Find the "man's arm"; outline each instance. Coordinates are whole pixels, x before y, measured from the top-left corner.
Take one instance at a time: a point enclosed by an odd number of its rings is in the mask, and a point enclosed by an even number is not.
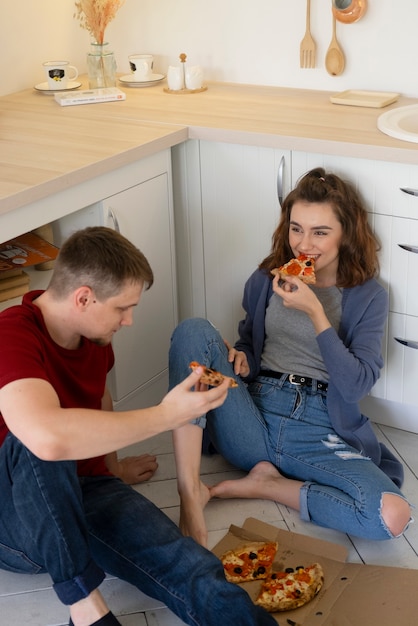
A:
[[[106,454],[172,429],[185,425],[193,419],[221,405],[226,399],[229,381],[226,379],[221,386],[197,393],[191,389],[197,384],[203,371],[199,367],[165,396],[159,405],[147,408],[123,412],[115,412],[107,410],[75,409],[61,409],[57,394],[51,385],[45,380],[32,378],[14,381],[4,386],[0,391],[0,410],[8,428],[36,455],[45,460],[84,459]]]
[[[105,461],[107,469],[113,474],[128,484],[137,484],[149,480],[154,474],[158,467],[157,461],[155,455],[146,454],[135,456],[130,456],[119,459],[116,451],[106,454]],[[113,401],[109,389],[106,387],[104,395],[102,399],[102,410],[113,411]]]

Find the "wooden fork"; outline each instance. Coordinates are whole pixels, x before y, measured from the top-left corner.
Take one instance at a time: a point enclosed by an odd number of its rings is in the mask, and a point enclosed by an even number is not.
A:
[[[310,0],[307,0],[306,21],[306,29],[305,34],[301,42],[300,47],[300,68],[315,68],[316,44],[311,34],[310,27]]]

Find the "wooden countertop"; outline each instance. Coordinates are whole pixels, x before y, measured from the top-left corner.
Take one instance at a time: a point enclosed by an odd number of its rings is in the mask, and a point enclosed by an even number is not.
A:
[[[416,99],[402,97],[393,105],[380,109],[331,104],[330,92],[209,82],[207,91],[194,94],[169,94],[164,92],[165,81],[148,88],[130,88],[119,85],[127,95],[126,101],[80,106],[60,107],[51,96],[30,89],[0,98],[0,214],[7,212],[182,142],[189,138],[195,138],[314,152],[418,164],[418,145],[390,138],[377,129],[376,120],[382,112],[395,107],[418,103]]]

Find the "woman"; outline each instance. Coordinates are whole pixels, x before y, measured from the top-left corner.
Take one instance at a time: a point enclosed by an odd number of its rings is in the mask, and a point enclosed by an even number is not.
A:
[[[239,325],[239,338],[234,347],[225,342],[209,322],[199,319],[186,320],[174,331],[170,353],[170,386],[187,376],[189,362],[195,360],[239,379],[239,389],[231,389],[223,406],[198,420],[173,432],[181,504],[181,529],[205,545],[207,537],[203,509],[211,497],[263,498],[276,501],[300,511],[301,519],[369,539],[388,539],[402,534],[410,521],[410,507],[400,491],[403,479],[402,464],[376,439],[368,418],[360,413],[358,402],[369,393],[378,378],[382,367],[381,344],[388,311],[387,293],[375,279],[378,269],[378,243],[367,221],[367,214],[358,195],[352,187],[337,176],[318,168],[307,173],[285,200],[279,225],[273,235],[272,252],[246,282],[243,301],[246,317]],[[209,489],[199,479],[202,428],[206,423],[209,435],[217,450],[232,464],[249,473],[243,479],[223,482]],[[316,284],[310,287],[293,276],[281,281],[271,270],[304,253],[315,260]]]

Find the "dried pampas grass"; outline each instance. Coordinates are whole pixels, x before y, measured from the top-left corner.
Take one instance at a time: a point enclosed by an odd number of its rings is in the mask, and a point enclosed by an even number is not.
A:
[[[80,0],[75,2],[76,11],[74,17],[80,21],[80,26],[90,32],[96,43],[103,44],[105,30],[107,26],[114,18],[119,8],[123,5],[125,0]]]

